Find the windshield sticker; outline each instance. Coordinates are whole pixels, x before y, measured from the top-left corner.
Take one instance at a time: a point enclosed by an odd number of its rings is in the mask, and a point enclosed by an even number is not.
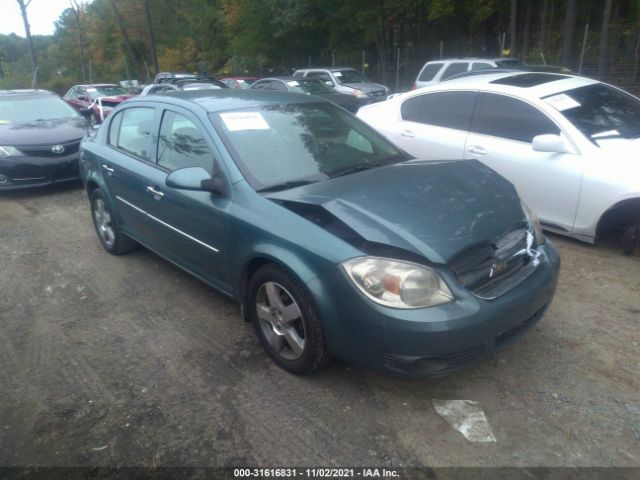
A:
[[[96,92],[98,90],[95,88],[86,88],[86,91],[92,93]]]
[[[581,106],[581,104],[569,96],[565,94],[559,94],[547,98],[544,100],[557,110],[561,112],[563,111]]]
[[[269,126],[263,117],[260,112],[228,112],[219,114],[228,130],[231,131],[258,130],[270,130]]]
[[[342,77],[342,73],[338,71],[337,72],[333,72],[334,76],[340,78],[338,77]]]
[[[290,81],[286,83],[288,84],[287,85],[294,87],[299,86],[299,82],[295,81]]]

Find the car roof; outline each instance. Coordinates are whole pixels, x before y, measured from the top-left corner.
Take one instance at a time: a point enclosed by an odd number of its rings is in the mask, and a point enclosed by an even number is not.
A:
[[[77,87],[82,87],[86,88],[99,87],[114,86],[119,87],[121,86],[113,83],[100,83],[98,84],[84,84],[74,85]]]
[[[333,72],[338,71],[356,70],[355,68],[351,67],[313,67],[309,68],[305,68],[295,70],[297,71],[305,71],[324,70],[328,70]]]
[[[225,80],[229,79],[236,80],[256,80],[260,78],[253,76],[226,76],[219,79],[221,80]]]
[[[151,96],[135,97],[127,101],[127,105],[143,102],[164,102],[185,105],[189,104],[198,106],[208,113],[245,108],[254,108],[266,105],[295,104],[312,103],[320,101],[315,97],[303,94],[276,91],[225,89],[215,90],[198,90],[169,92]]]
[[[291,81],[301,82],[299,81],[308,82],[314,82],[316,81],[310,78],[303,78],[295,76],[272,76],[274,77],[270,77],[260,78],[260,79],[256,81],[267,80]]]
[[[41,89],[10,89],[6,90],[0,90],[0,96],[4,96],[6,97],[10,96],[31,95],[52,95],[56,96],[56,94],[50,91]]]
[[[520,61],[519,59],[511,57],[453,57],[449,58],[433,59],[426,63],[437,62],[462,61],[491,61],[495,62],[500,61]]]
[[[538,72],[512,71],[514,72],[492,73],[449,80],[438,84],[418,89],[422,91],[432,90],[437,91],[450,89],[478,89],[501,93],[511,93],[522,98],[540,98],[584,86],[600,82],[589,78],[565,74]]]

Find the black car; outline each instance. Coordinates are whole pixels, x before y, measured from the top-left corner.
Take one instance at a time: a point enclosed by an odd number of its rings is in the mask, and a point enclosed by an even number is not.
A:
[[[79,178],[78,156],[80,140],[88,133],[89,123],[86,119],[57,95],[45,90],[1,90],[0,95],[0,191],[40,186]]]
[[[296,77],[290,76],[281,76],[277,77],[271,77],[258,80],[251,85],[250,89],[255,90],[287,91],[296,93],[313,94],[340,106],[353,113],[358,111],[360,104],[355,96],[346,94],[339,93],[317,80],[309,78]]]

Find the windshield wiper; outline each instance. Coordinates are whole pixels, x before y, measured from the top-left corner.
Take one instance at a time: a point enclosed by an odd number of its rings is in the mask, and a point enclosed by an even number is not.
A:
[[[256,190],[257,192],[262,193],[279,191],[293,188],[310,184],[315,183],[317,181],[307,180],[296,180],[294,181],[289,181],[276,184],[272,185]]]

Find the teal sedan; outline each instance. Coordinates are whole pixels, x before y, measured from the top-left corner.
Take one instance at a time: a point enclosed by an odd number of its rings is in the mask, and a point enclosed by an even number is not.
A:
[[[477,161],[424,162],[411,157],[352,115],[331,103],[304,94],[229,90],[181,92],[129,100],[115,109],[100,129],[81,143],[80,168],[98,238],[108,252],[118,256],[141,244],[240,303],[242,319],[252,322],[266,353],[281,367],[298,375],[316,370],[335,357],[363,366],[409,376],[431,376],[451,373],[514,342],[539,321],[554,296],[560,261],[551,243],[542,235],[536,216],[521,203],[512,184]]]

